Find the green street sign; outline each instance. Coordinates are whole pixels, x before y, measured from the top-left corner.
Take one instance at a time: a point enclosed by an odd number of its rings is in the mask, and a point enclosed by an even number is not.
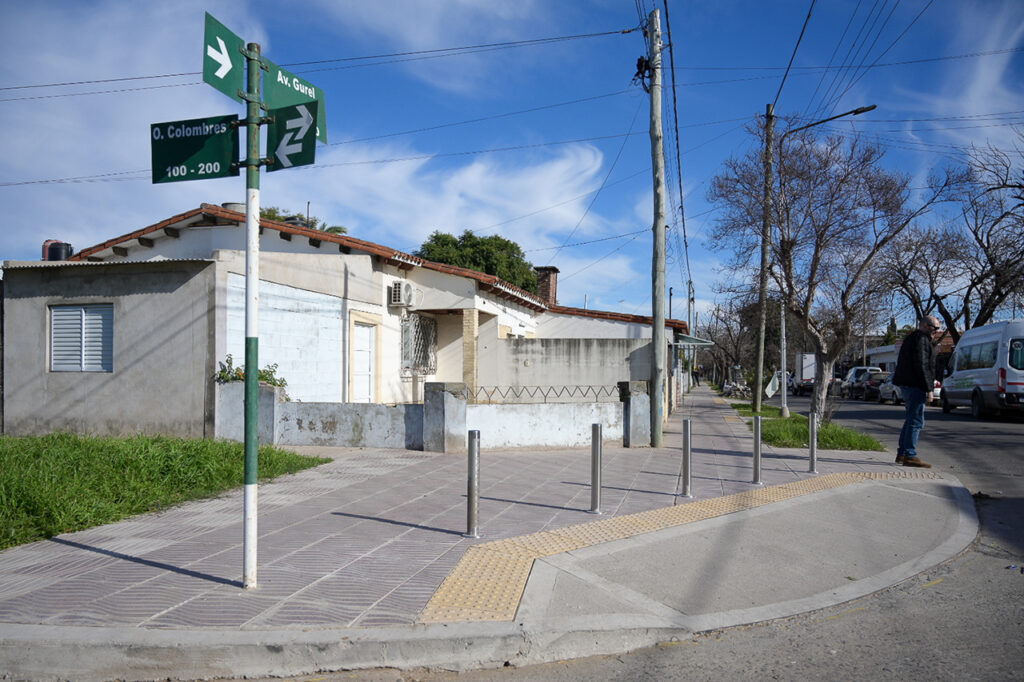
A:
[[[316,136],[315,132],[318,116],[318,104],[315,100],[301,104],[270,110],[269,115],[273,120],[267,127],[267,151],[271,161],[267,171],[274,171],[287,168],[315,163]]]
[[[245,58],[242,52],[244,45],[243,40],[228,29],[208,13],[206,12],[203,54],[203,81],[209,84],[239,102],[244,102],[239,92],[245,90],[245,79],[244,74]]]
[[[276,109],[313,101],[317,103],[318,117],[316,131],[317,140],[322,143],[327,144],[325,96],[323,90],[303,79],[278,66],[264,57],[263,61],[268,68],[264,75],[263,84],[263,94],[265,103],[269,109]]]
[[[239,175],[238,164],[240,143],[238,129],[234,124],[238,119],[237,114],[207,118],[151,124],[152,183],[159,183],[216,178]]]

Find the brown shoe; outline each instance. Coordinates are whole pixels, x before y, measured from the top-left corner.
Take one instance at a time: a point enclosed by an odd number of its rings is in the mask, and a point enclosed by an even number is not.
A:
[[[895,460],[895,464],[899,465],[903,465],[905,462],[906,458],[904,454],[898,454]]]
[[[917,457],[905,457],[903,463],[904,466],[913,467],[926,468],[930,468],[933,466],[931,464],[924,461]]]

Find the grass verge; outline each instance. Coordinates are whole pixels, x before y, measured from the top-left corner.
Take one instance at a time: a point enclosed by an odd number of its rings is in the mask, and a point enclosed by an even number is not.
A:
[[[779,407],[761,404],[762,425],[761,430],[763,442],[776,447],[799,448],[809,446],[809,430],[807,417],[793,413],[788,419],[779,418]],[[885,447],[872,437],[833,423],[823,423],[818,430],[818,447],[823,449],[842,450],[884,451]],[[735,402],[731,403],[741,416],[753,417],[752,403]]]
[[[190,440],[158,436],[139,436],[124,438],[99,438],[60,433],[39,437],[0,437],[0,549],[116,521],[138,514],[162,509],[184,501],[209,497],[244,484],[244,445],[225,441]],[[330,461],[325,459],[305,457],[292,452],[265,446],[258,449],[258,469],[261,480],[299,471]]]

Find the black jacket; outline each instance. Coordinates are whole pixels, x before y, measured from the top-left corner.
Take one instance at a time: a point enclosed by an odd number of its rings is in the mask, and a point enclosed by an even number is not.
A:
[[[935,365],[934,351],[930,336],[924,332],[917,330],[907,336],[900,348],[896,367],[893,377],[893,384],[899,386],[908,386],[915,387],[927,393],[933,390]]]

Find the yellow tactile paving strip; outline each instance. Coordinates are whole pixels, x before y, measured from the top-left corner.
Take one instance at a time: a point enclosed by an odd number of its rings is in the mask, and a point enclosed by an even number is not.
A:
[[[482,621],[510,621],[514,619],[534,561],[543,557],[754,508],[776,502],[868,480],[920,478],[941,478],[937,473],[918,471],[895,471],[891,472],[855,472],[831,474],[782,485],[755,489],[741,493],[592,522],[475,545],[468,550],[452,572],[431,598],[420,617],[421,623]]]

